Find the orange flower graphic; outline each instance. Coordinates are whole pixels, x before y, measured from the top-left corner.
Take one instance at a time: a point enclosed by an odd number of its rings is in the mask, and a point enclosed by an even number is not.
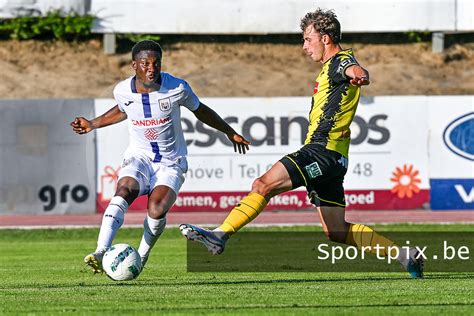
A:
[[[390,180],[396,184],[391,190],[392,193],[396,193],[399,198],[405,198],[405,197],[409,198],[413,197],[414,193],[419,193],[420,191],[419,185],[422,181],[416,177],[420,174],[418,170],[414,170],[413,165],[403,165],[403,168],[396,167],[396,171],[392,172],[393,177]]]

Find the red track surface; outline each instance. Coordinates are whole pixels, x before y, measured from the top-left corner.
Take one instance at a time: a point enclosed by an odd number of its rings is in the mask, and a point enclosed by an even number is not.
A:
[[[437,211],[415,210],[413,211],[348,211],[346,216],[348,221],[352,222],[367,223],[474,223],[474,211]],[[0,215],[0,228],[27,227],[43,227],[86,226],[99,226],[102,218],[102,214],[94,214],[92,215]],[[316,225],[320,223],[317,214],[313,212],[264,212],[251,223],[255,225]],[[219,224],[223,221],[228,213],[204,212],[172,212],[168,214],[168,225],[176,225],[183,223],[204,224],[212,226]],[[125,226],[133,226],[142,225],[145,213],[137,212],[126,213]]]

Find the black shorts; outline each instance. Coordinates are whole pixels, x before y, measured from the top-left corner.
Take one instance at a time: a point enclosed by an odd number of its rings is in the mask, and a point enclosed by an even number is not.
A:
[[[344,177],[347,171],[348,159],[339,153],[327,149],[323,146],[318,144],[307,144],[298,151],[287,155],[280,160],[288,171],[292,182],[293,189],[303,186],[307,188],[308,195],[312,203],[318,206],[338,206],[345,207],[345,200],[343,184]]]

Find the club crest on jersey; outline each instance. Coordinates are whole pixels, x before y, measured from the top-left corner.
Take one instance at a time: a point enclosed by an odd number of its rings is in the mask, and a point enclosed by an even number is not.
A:
[[[319,82],[316,82],[314,88],[314,90],[313,91],[315,95],[318,91],[319,86]]]
[[[167,99],[163,99],[159,100],[159,106],[161,111],[165,112],[170,110],[171,108],[171,103],[170,98],[165,98]]]
[[[146,129],[144,133],[146,139],[151,140],[157,140],[159,135],[158,131],[156,129],[150,128],[151,129]]]

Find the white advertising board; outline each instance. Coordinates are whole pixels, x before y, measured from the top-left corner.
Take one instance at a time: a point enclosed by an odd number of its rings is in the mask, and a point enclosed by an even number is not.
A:
[[[430,122],[431,126],[429,139],[431,204],[432,209],[461,209],[474,210],[474,96],[445,96],[433,99],[430,105]]]
[[[253,143],[248,155],[236,155],[224,135],[198,122],[192,112],[182,109],[182,125],[188,145],[189,170],[180,197],[188,198],[189,204],[178,199],[177,206],[188,210],[194,206],[219,210],[229,207],[219,192],[227,194],[224,199],[233,199],[249,191],[253,180],[286,154],[298,150],[305,141],[311,97],[277,98],[203,98],[202,101],[210,106]],[[408,208],[424,207],[428,200],[429,190],[428,167],[428,144],[427,97],[377,97],[362,100],[352,126],[352,142],[345,187],[349,206],[353,208],[373,209]],[[113,178],[117,173],[128,139],[125,124],[98,131],[98,190],[105,200],[113,195]],[[305,189],[299,189],[288,207],[299,208],[310,207],[305,198]],[[96,100],[96,113],[102,113],[114,104],[113,100]],[[202,197],[204,192],[209,200],[202,205],[193,204],[193,197]],[[285,207],[277,204],[274,209]],[[105,189],[109,183],[112,189]]]
[[[399,0],[393,1],[363,0],[345,1],[339,0],[314,2],[310,0],[249,0],[228,1],[216,0],[176,0],[172,2],[161,0],[143,0],[139,1],[119,0],[93,0],[91,6],[91,13],[99,17],[92,29],[96,33],[141,33],[164,34],[277,34],[300,33],[299,22],[303,16],[319,7],[326,9],[334,9],[342,25],[343,32],[395,32],[418,31],[465,31],[472,30],[472,4],[467,0]]]
[[[43,16],[52,11],[59,11],[64,14],[68,14],[72,12],[79,14],[85,14],[88,12],[91,0],[0,0],[0,18],[14,18],[18,16]]]
[[[457,0],[456,3],[457,12],[456,13],[456,25],[455,29],[463,31],[470,31],[474,30],[474,2],[471,0]]]
[[[430,140],[429,138],[430,150],[430,178],[474,178],[474,153],[470,152],[467,146],[468,142],[474,142],[474,130],[464,129],[456,134],[456,127],[464,122],[465,125],[472,126],[474,119],[474,97],[470,96],[440,96],[431,99],[430,106],[431,110],[429,119],[431,127]]]

